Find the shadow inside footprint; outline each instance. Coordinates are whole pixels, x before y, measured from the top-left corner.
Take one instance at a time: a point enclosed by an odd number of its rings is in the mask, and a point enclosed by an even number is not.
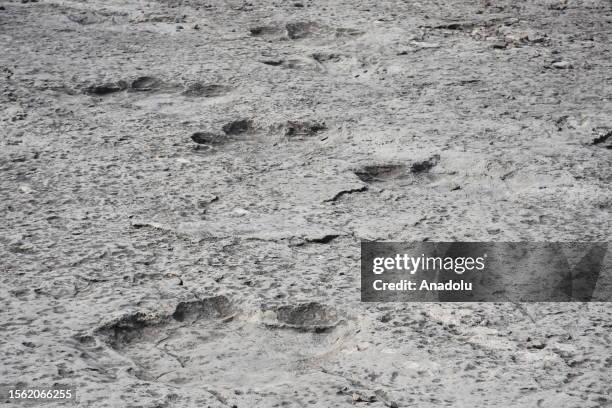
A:
[[[150,91],[158,89],[162,87],[163,85],[162,81],[157,78],[148,76],[143,76],[137,78],[133,80],[129,88],[134,91]]]
[[[235,312],[232,302],[226,297],[221,295],[197,300],[180,302],[176,307],[174,312],[170,317],[166,314],[148,313],[139,311],[126,314],[97,328],[95,334],[100,337],[114,349],[121,349],[128,346],[132,343],[142,341],[151,341],[172,326],[172,319],[181,322],[189,320],[193,322],[202,319],[227,319],[233,317]]]
[[[354,173],[362,182],[370,183],[379,182],[399,178],[406,173],[406,166],[402,164],[382,164],[380,165],[368,165],[354,171]]]
[[[340,62],[343,58],[344,57],[340,54],[334,53],[318,52],[311,55],[313,59],[320,63],[333,62],[338,63],[336,62]]]
[[[326,130],[328,126],[321,122],[299,121],[288,121],[285,126],[285,136],[290,137],[298,137],[313,136],[322,131]]]
[[[272,309],[276,316],[276,320],[266,322],[266,326],[280,328],[288,328],[301,331],[320,333],[331,329],[337,326],[343,320],[337,310],[331,307],[315,302],[310,302],[294,305],[286,305],[277,307]]]
[[[608,129],[595,129],[598,134],[592,141],[592,145],[608,149],[612,149],[612,130]]]
[[[207,84],[198,82],[190,85],[182,93],[182,95],[190,97],[205,97],[205,98],[222,96],[230,90],[227,86],[216,84]]]
[[[418,161],[412,164],[410,169],[413,174],[421,173],[426,172],[437,165],[440,159],[440,156],[436,154],[431,157],[427,159],[422,161]]]
[[[258,27],[253,27],[249,29],[251,36],[257,37],[270,36],[279,35],[283,33],[283,31],[281,28],[273,26],[256,26]]]
[[[261,60],[260,62],[266,65],[273,66],[280,66],[284,64],[286,60],[282,59],[269,59],[267,60]]]
[[[158,328],[165,324],[166,318],[156,315],[138,311],[133,313],[127,314],[101,326],[96,330],[96,334],[104,338],[105,342],[109,344],[112,348],[118,349],[132,342],[157,335]]]
[[[227,143],[229,140],[227,136],[221,134],[210,132],[196,132],[191,135],[192,141],[198,144],[207,145],[221,145]]]
[[[285,26],[288,38],[293,40],[305,38],[316,32],[319,28],[318,24],[311,22],[294,22],[288,23]]]
[[[98,96],[103,96],[122,91],[128,88],[128,84],[124,81],[118,81],[116,82],[100,84],[95,84],[88,87],[84,91],[86,94]]]
[[[253,128],[253,122],[249,119],[239,119],[225,124],[222,128],[223,132],[227,135],[237,135],[245,133],[251,131]]]
[[[215,296],[208,298],[185,302],[181,302],[178,304],[172,317],[176,320],[180,322],[187,320],[194,321],[200,318],[205,318],[226,319],[232,317],[235,312],[232,304],[228,298],[224,296]]]
[[[364,166],[354,171],[354,174],[362,181],[368,183],[381,182],[391,180],[406,178],[412,176],[419,176],[428,173],[431,169],[437,165],[440,159],[440,155],[436,154],[426,159],[413,162],[409,167],[403,164],[380,164]]]

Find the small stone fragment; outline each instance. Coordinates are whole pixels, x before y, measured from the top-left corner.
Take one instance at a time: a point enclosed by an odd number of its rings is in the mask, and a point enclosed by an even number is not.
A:
[[[573,67],[571,63],[567,61],[556,61],[551,64],[552,67],[558,69],[572,69]]]

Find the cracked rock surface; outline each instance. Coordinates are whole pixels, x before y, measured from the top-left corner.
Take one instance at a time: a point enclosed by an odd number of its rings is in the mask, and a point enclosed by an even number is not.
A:
[[[0,225],[0,384],[44,387],[59,383],[76,385],[80,407],[324,407],[362,405],[375,407],[502,406],[533,407],[601,407],[610,404],[612,309],[608,303],[484,304],[405,303],[369,304],[359,302],[359,240],[432,241],[608,241],[612,230],[611,160],[612,120],[612,5],[608,0],[468,1],[229,1],[42,0],[36,1],[0,1],[0,184],[2,221]]]

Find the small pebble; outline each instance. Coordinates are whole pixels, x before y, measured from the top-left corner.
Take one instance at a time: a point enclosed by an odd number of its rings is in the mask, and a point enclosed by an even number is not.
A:
[[[572,64],[570,62],[566,61],[558,61],[552,63],[552,67],[556,68],[557,69],[569,69],[573,68]]]

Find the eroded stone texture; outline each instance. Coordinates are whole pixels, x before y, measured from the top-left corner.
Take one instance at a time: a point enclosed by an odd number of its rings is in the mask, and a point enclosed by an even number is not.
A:
[[[77,384],[79,405],[89,407],[354,406],[600,407],[610,403],[610,305],[606,304],[360,304],[359,299],[359,240],[434,241],[608,241],[610,236],[610,118],[611,3],[605,0],[535,1],[255,1],[4,1],[0,10],[0,158],[1,176],[0,271],[0,378],[8,384],[48,385],[58,382]]]

